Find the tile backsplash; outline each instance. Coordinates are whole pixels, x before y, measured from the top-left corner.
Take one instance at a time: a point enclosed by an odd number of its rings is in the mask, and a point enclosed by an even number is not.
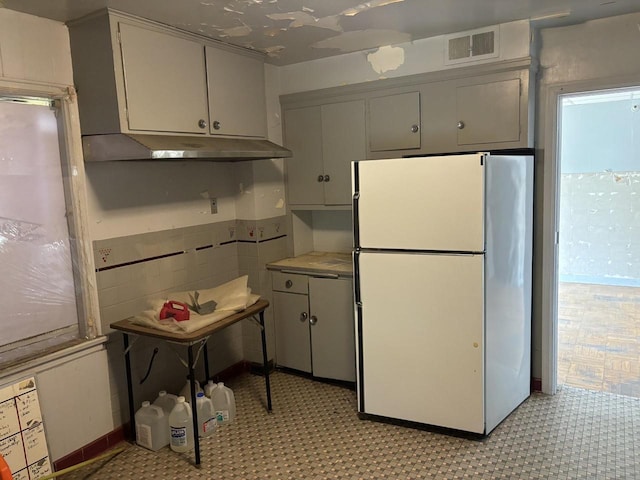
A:
[[[210,288],[245,274],[249,275],[249,284],[256,293],[267,294],[271,285],[262,285],[260,271],[267,262],[286,257],[286,227],[285,216],[259,220],[235,220],[96,241],[93,245],[102,328],[103,333],[110,333],[109,324],[136,314],[146,308],[150,300],[161,298],[173,291]]]

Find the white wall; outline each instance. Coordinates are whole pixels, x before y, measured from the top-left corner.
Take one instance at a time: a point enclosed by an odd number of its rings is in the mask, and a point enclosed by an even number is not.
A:
[[[23,14],[2,8],[0,8],[0,77],[6,80],[30,81],[58,85],[73,85],[69,39],[67,28],[61,23]]]
[[[102,436],[114,429],[109,399],[110,395],[108,367],[105,348],[99,345],[66,357],[21,371],[8,377],[12,372],[4,371],[0,384],[35,374],[38,386],[39,396],[51,458],[54,461]],[[71,61],[67,29],[63,24],[7,10],[0,8],[0,91],[21,92],[35,90],[47,90],[47,86],[72,86]]]
[[[89,225],[92,240],[98,240],[231,220],[236,219],[236,205],[237,185],[235,165],[230,163],[196,162],[111,162],[86,164]],[[210,200],[213,196],[218,200],[218,214],[211,214]]]

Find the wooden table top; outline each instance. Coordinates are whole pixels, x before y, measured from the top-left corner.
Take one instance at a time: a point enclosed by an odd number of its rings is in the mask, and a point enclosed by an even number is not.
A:
[[[239,312],[224,318],[212,324],[191,332],[170,332],[136,324],[129,319],[121,320],[110,325],[111,328],[127,333],[146,336],[174,342],[187,344],[196,342],[239,321],[260,313],[269,306],[269,302],[264,299],[260,299],[254,304]]]

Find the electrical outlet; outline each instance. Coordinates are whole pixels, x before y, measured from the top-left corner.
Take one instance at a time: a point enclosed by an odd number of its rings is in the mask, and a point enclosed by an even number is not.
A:
[[[211,214],[216,214],[218,213],[217,198],[211,198],[210,201],[211,210]]]

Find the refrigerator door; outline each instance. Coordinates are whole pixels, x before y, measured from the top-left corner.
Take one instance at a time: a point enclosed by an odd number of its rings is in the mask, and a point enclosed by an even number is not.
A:
[[[361,412],[370,414],[484,434],[484,322],[483,255],[454,255],[363,252],[356,255],[357,274],[356,301],[359,305],[356,325],[359,339],[358,392]]]
[[[356,247],[371,249],[388,249],[468,252],[484,252],[484,162],[486,154],[478,154],[422,157],[354,162],[353,167],[353,182]]]

